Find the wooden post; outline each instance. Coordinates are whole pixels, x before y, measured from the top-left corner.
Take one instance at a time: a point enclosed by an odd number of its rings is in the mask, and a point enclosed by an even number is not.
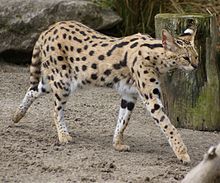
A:
[[[169,73],[162,78],[162,88],[165,108],[174,125],[178,127],[190,128],[200,130],[220,130],[220,61],[215,58],[215,19],[212,15],[200,14],[187,15],[181,14],[159,14],[155,16],[156,37],[160,38],[162,29],[167,29],[174,35],[180,35],[187,28],[188,23],[194,22],[197,26],[196,44],[200,59],[200,64],[198,69],[190,73],[186,73],[182,71],[175,71]]]

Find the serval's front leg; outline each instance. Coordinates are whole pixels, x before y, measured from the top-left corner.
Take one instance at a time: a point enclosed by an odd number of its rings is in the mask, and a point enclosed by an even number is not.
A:
[[[134,107],[137,99],[136,96],[127,94],[123,94],[122,96],[120,110],[119,109],[119,114],[115,131],[113,139],[113,145],[115,149],[115,150],[122,151],[129,151],[130,149],[130,147],[129,146],[124,144],[123,139],[123,133],[127,126],[130,119],[131,114]]]
[[[141,70],[141,69],[138,71],[143,73],[141,75],[137,74],[137,80],[138,86],[140,93],[140,95],[147,109],[148,110],[155,121],[167,138],[169,142],[169,143],[178,159],[184,162],[190,162],[190,158],[187,152],[187,148],[183,142],[181,136],[177,130],[171,123],[168,117],[164,112],[164,109],[160,97],[161,99],[161,92],[158,79],[157,80],[157,76],[154,71],[146,72],[146,70]]]

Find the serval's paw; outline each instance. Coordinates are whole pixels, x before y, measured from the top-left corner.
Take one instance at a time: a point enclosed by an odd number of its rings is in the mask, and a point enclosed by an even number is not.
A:
[[[15,113],[12,117],[12,121],[15,123],[17,123],[24,117],[25,113],[26,112],[21,111],[23,110],[17,109]]]
[[[183,147],[179,147],[181,148],[175,152],[176,155],[179,160],[185,164],[186,164],[190,163],[191,159],[190,161],[190,157],[187,152],[187,148],[185,146],[181,146]]]
[[[58,134],[59,141],[61,144],[71,142],[73,140],[71,136],[68,134],[70,133],[64,132]]]
[[[185,164],[189,164],[191,162],[190,155],[189,157],[188,153],[184,153],[186,154],[182,154],[178,156],[178,159]]]
[[[130,151],[130,146],[121,144],[113,144],[114,149],[121,152],[122,151]]]

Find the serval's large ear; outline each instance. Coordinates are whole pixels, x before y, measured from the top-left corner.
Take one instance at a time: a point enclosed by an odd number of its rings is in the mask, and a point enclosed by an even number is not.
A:
[[[162,32],[162,44],[164,48],[164,49],[169,50],[175,52],[177,50],[177,46],[175,42],[173,37],[167,30],[163,29]]]
[[[193,45],[194,45],[195,36],[197,31],[197,27],[194,25],[191,26],[185,30],[183,34],[179,37],[181,37],[181,39],[183,39],[189,42]]]

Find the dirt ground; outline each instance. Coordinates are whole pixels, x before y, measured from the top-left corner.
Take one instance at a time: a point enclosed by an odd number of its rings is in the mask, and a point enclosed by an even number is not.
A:
[[[131,152],[116,152],[112,147],[112,138],[119,108],[120,98],[116,92],[110,89],[100,88],[94,88],[82,90],[71,96],[65,114],[70,133],[74,138],[74,142],[66,145],[59,145],[56,131],[53,122],[52,115],[53,103],[50,95],[40,98],[34,103],[25,117],[20,123],[14,125],[11,119],[12,113],[19,104],[24,95],[29,83],[29,69],[25,67],[0,63],[0,140],[0,182],[20,182],[25,183],[36,182],[101,182],[124,183],[122,182],[139,183],[145,182],[166,183],[179,182],[189,170],[201,160],[203,155],[211,145],[217,144],[220,140],[220,133],[212,132],[202,132],[183,129],[179,129],[185,142],[188,147],[192,162],[190,165],[184,165],[177,160],[164,136],[155,125],[139,100],[125,135],[125,140],[131,147]]]

